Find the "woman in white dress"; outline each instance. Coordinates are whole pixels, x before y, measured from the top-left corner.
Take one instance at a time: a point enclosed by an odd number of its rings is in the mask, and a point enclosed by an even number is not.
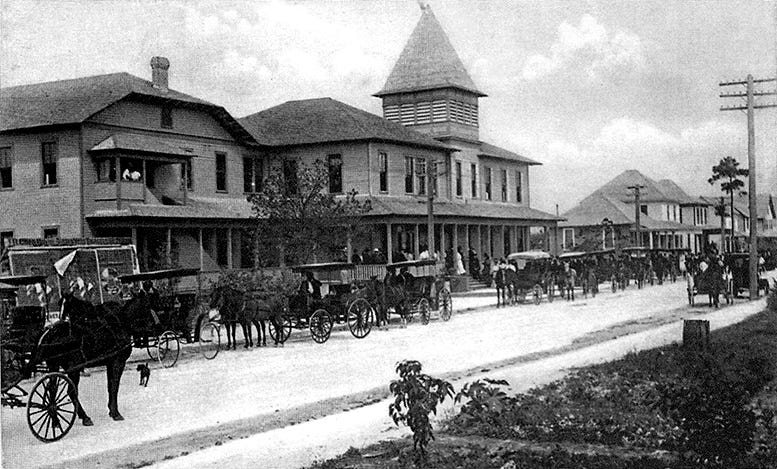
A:
[[[454,257],[456,273],[458,275],[463,275],[466,271],[463,264],[462,248],[459,246],[456,252]]]

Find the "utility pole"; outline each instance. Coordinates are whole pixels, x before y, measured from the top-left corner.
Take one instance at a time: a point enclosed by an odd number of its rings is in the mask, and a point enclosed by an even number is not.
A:
[[[434,227],[434,219],[433,206],[436,187],[436,164],[431,163],[427,171],[428,178],[427,183],[427,228],[428,250],[431,259],[437,251],[435,250]]]
[[[773,78],[765,79],[754,79],[750,73],[744,81],[721,82],[719,86],[724,87],[745,85],[745,90],[732,93],[720,93],[721,98],[745,98],[746,102],[731,106],[722,106],[721,111],[741,110],[747,112],[748,144],[748,180],[749,212],[750,226],[749,239],[750,243],[749,254],[749,277],[750,283],[749,294],[750,300],[758,299],[757,273],[758,263],[757,240],[757,213],[756,180],[755,137],[754,126],[754,109],[760,109],[777,107],[777,102],[765,103],[755,103],[755,97],[770,96],[777,96],[777,91],[772,90],[762,91],[764,90],[754,91],[755,84],[771,83],[777,81]],[[735,215],[731,213],[732,229]]]
[[[640,191],[645,188],[645,185],[636,184],[634,185],[626,187],[633,191],[635,199],[635,223],[636,243],[636,247],[642,247],[641,230],[641,216]]]

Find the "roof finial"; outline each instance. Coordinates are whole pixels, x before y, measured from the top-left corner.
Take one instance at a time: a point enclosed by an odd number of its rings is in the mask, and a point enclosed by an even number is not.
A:
[[[423,12],[425,12],[430,9],[430,5],[422,0],[418,0],[419,7],[420,7]]]

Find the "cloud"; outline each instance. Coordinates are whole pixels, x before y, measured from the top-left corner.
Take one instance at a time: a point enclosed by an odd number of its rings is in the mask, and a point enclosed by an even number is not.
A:
[[[536,54],[528,57],[523,67],[522,76],[525,80],[532,81],[562,71],[581,71],[589,80],[618,79],[622,75],[641,70],[645,67],[645,56],[643,44],[639,36],[620,30],[611,35],[603,25],[599,24],[596,18],[585,14],[581,19],[579,26],[572,25],[565,21],[559,26],[556,41],[550,46],[550,55]]]
[[[559,139],[553,140],[534,154],[544,165],[533,171],[533,203],[539,208],[549,209],[558,203],[563,211],[569,209],[585,196],[625,170],[636,169],[655,179],[672,179],[691,195],[703,195],[717,192],[707,181],[711,168],[720,159],[730,154],[746,165],[746,136],[741,127],[723,121],[711,120],[674,132],[664,130],[648,122],[622,117],[610,121],[590,140],[580,143]],[[573,181],[568,184],[559,184],[558,181]]]

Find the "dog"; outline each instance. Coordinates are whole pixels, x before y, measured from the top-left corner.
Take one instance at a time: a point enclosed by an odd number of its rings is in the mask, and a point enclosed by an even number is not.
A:
[[[137,370],[140,374],[140,380],[139,385],[147,387],[148,382],[150,375],[150,369],[147,364],[140,364],[137,366]]]

